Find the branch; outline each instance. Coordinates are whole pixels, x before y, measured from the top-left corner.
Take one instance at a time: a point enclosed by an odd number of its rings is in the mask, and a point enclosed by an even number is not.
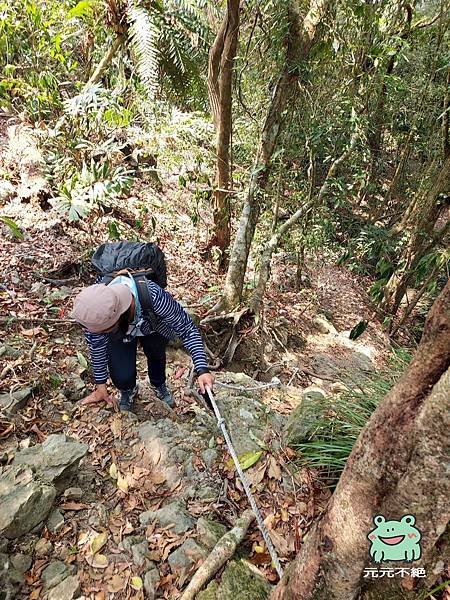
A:
[[[179,600],[194,600],[197,594],[212,578],[218,571],[234,554],[239,543],[243,540],[250,525],[255,517],[251,509],[247,509],[243,514],[236,522],[235,526],[220,539],[212,551],[199,568],[191,580],[188,586]]]
[[[118,35],[115,39],[111,45],[109,49],[98,64],[96,68],[86,84],[85,83],[86,87],[96,84],[101,78],[106,70],[109,66],[114,56],[120,47],[123,43],[125,39],[123,35]]]

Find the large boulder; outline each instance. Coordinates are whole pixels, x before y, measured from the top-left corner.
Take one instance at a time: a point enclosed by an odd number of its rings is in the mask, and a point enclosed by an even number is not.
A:
[[[42,443],[19,451],[14,458],[13,465],[27,465],[32,466],[39,471],[43,479],[54,484],[58,491],[62,491],[66,488],[66,483],[71,480],[77,471],[80,460],[87,452],[88,446],[78,441],[63,434],[55,434],[50,436]]]
[[[215,399],[221,415],[224,419],[234,447],[238,455],[250,452],[261,450],[261,443],[271,429],[277,431],[282,428],[284,421],[283,417],[276,414],[260,399],[264,389],[268,388],[243,373],[235,373],[227,372],[216,375]]]
[[[42,480],[35,474],[31,468],[25,465],[15,465],[4,468],[0,475],[0,535],[10,539],[18,537],[30,531],[45,519],[50,511],[56,494],[56,489],[52,484]]]

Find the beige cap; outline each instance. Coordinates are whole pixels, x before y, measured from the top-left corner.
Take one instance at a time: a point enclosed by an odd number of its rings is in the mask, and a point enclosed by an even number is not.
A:
[[[98,333],[110,328],[118,321],[120,316],[130,307],[132,300],[132,294],[130,290],[126,285],[120,284],[107,285],[103,284],[95,284],[88,287],[76,296],[73,309],[72,316],[76,321],[94,333]]]

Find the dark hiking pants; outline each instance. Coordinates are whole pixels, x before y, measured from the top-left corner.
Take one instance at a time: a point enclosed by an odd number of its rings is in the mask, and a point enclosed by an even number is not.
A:
[[[130,390],[135,387],[137,373],[136,364],[137,346],[139,341],[143,349],[147,359],[149,379],[152,385],[158,386],[165,382],[166,377],[165,373],[166,363],[166,350],[167,340],[160,333],[154,332],[149,335],[140,337],[133,338],[130,342],[116,341],[110,340],[109,347],[109,358],[108,363],[110,376],[113,383],[119,390]]]

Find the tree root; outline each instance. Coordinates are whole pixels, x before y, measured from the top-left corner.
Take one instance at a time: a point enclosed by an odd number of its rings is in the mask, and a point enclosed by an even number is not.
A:
[[[234,554],[238,545],[244,538],[249,527],[256,515],[248,508],[236,522],[235,526],[221,538],[195,574],[180,599],[181,600],[194,600],[196,595],[212,578],[218,571]]]

